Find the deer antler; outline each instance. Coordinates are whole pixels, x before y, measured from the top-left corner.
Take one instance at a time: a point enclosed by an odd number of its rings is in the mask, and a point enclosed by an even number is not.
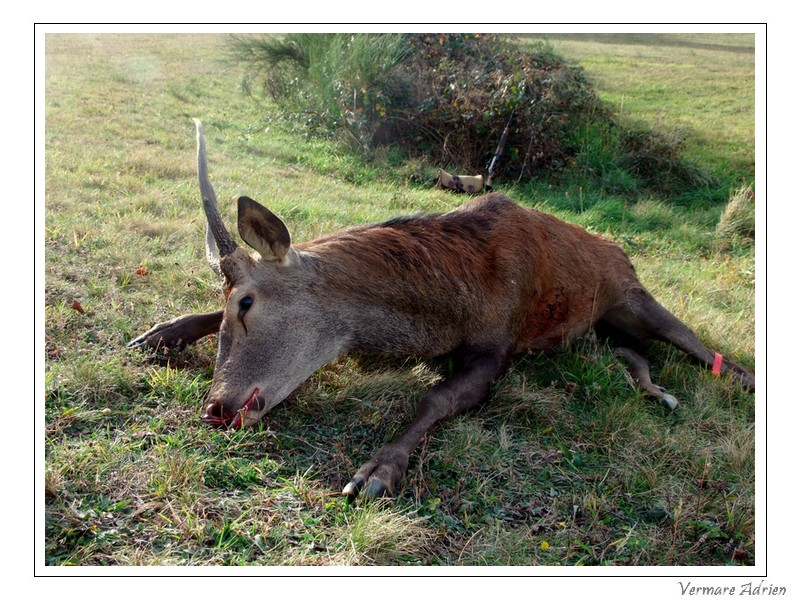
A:
[[[197,153],[198,177],[204,209],[207,219],[206,242],[206,255],[210,265],[217,274],[222,275],[219,264],[220,258],[232,253],[237,248],[237,244],[227,230],[218,212],[215,192],[209,179],[203,126],[199,119],[194,119],[197,131]]]

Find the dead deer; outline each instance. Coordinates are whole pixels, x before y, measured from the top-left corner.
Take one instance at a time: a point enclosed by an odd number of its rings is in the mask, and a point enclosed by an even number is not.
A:
[[[450,355],[460,367],[456,374],[432,387],[421,399],[414,421],[398,439],[378,450],[355,474],[342,493],[373,497],[394,493],[405,474],[410,455],[432,426],[481,402],[514,354],[524,350],[543,351],[565,345],[595,329],[609,338],[643,392],[674,410],[678,401],[652,382],[642,345],[650,339],[670,343],[710,369],[731,375],[750,391],[755,391],[754,373],[706,348],[691,330],[657,302],[639,282],[629,259],[619,246],[547,214],[521,207],[498,193],[484,195],[449,213],[397,218],[379,224],[349,228],[306,243],[292,244],[288,228],[276,215],[246,196],[238,199],[238,229],[242,239],[256,251],[252,255],[234,242],[219,216],[208,172],[203,127],[197,120],[198,177],[207,222],[207,254],[212,267],[224,277],[225,307],[217,312],[185,316],[160,324],[128,343],[129,348],[182,347],[210,334],[219,333],[215,370],[202,420],[211,426],[238,427],[255,424],[318,369],[349,350],[427,357]]]

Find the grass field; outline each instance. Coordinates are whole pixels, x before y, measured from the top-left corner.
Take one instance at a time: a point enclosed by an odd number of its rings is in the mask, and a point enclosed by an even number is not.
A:
[[[716,379],[668,348],[654,348],[653,378],[681,399],[681,407],[671,414],[632,388],[608,349],[590,344],[548,356],[519,356],[482,408],[437,427],[412,458],[405,488],[395,502],[349,505],[338,493],[360,465],[409,422],[421,393],[447,371],[445,364],[347,356],[320,370],[253,431],[216,431],[204,427],[198,418],[213,372],[214,338],[158,361],[125,350],[125,343],[157,322],[182,314],[220,308],[221,289],[204,260],[204,227],[195,175],[194,116],[205,124],[211,173],[227,223],[235,223],[233,196],[250,194],[283,218],[298,242],[344,226],[413,212],[449,210],[465,198],[410,183],[407,176],[421,167],[386,156],[367,166],[329,142],[307,139],[273,118],[270,105],[241,93],[242,71],[225,60],[224,35],[48,34],[46,41],[45,388],[44,431],[45,531],[43,563],[50,565],[752,565],[757,561],[755,488],[755,398],[730,381]],[[734,191],[754,181],[754,55],[752,35],[549,39],[554,48],[584,65],[602,96],[628,118],[685,135],[688,153]],[[752,368],[755,360],[754,247],[747,240],[721,239],[716,229],[725,201],[695,207],[661,198],[577,197],[572,188],[505,186],[496,186],[523,204],[547,210],[613,238],[629,252],[642,280],[663,304],[691,326],[708,345]]]
[[[532,39],[545,39],[560,54],[581,64],[587,71],[603,99],[624,116],[645,122],[664,131],[677,133],[686,140],[686,155],[727,180],[750,180],[754,177],[755,121],[754,35],[750,34],[604,34],[587,35],[550,34]]]

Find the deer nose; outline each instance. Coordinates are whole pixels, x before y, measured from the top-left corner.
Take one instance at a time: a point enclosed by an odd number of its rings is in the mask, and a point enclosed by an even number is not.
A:
[[[209,425],[217,427],[225,427],[231,422],[232,418],[225,410],[225,409],[220,401],[217,400],[207,405],[201,417],[202,421]]]

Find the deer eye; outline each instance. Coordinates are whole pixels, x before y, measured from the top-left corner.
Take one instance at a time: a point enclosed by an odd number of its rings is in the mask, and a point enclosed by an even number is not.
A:
[[[239,302],[240,310],[243,313],[250,309],[253,304],[253,298],[250,296],[246,296],[241,298]]]

